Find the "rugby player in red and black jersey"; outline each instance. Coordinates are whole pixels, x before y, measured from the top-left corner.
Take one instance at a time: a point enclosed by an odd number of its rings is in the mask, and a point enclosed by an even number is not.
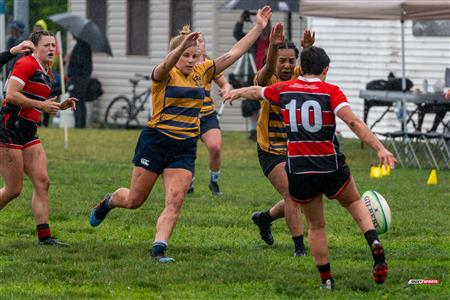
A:
[[[303,50],[301,57],[301,67],[304,75],[293,80],[280,82],[264,88],[256,86],[231,91],[224,99],[232,101],[241,97],[257,100],[261,97],[270,102],[281,107],[284,122],[288,136],[288,161],[286,165],[289,184],[289,193],[301,208],[309,223],[308,241],[322,280],[321,288],[334,289],[334,283],[329,262],[322,198],[323,193],[330,199],[336,199],[352,216],[362,231],[371,249],[374,261],[373,274],[376,283],[383,283],[387,275],[387,265],[385,261],[384,249],[380,242],[367,209],[362,202],[354,180],[335,136],[336,123],[335,116],[341,118],[359,138],[377,152],[380,163],[394,167],[396,162],[394,157],[371,132],[362,120],[355,115],[350,107],[344,94],[337,86],[325,82],[330,60],[323,48],[311,47]]]
[[[41,111],[52,113],[69,108],[75,109],[77,99],[69,98],[61,103],[56,102],[56,97],[49,99],[51,87],[52,76],[50,68],[53,61],[55,46],[55,38],[50,32],[40,31],[31,34],[30,39],[35,48],[30,55],[25,56],[17,61],[8,79],[6,86],[6,96],[0,111],[0,173],[4,181],[4,187],[0,189],[0,210],[12,200],[18,196],[22,189],[24,174],[28,176],[33,186],[32,209],[37,227],[37,233],[40,244],[45,245],[68,246],[63,243],[52,237],[48,221],[48,196],[49,184],[46,155],[43,147],[36,133],[40,120]]]

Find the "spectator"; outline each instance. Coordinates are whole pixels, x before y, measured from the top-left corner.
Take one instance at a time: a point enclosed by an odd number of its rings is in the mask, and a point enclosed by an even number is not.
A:
[[[8,24],[8,31],[9,33],[6,44],[6,50],[9,50],[15,46],[19,45],[22,41],[26,40],[25,24],[23,22],[16,20],[14,20]],[[16,57],[7,63],[6,68],[6,76],[8,76],[17,60],[23,55],[17,55]]]
[[[88,88],[93,67],[92,64],[92,51],[89,44],[74,36],[76,43],[69,57],[68,74],[70,82],[68,89],[70,96],[78,99],[77,108],[75,112],[75,128],[86,128],[86,118],[87,114],[86,103],[88,96]]]

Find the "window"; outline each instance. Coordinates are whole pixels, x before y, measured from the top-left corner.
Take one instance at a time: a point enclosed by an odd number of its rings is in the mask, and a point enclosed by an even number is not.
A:
[[[98,0],[94,1],[86,1],[87,9],[86,13],[87,17],[93,21],[105,35],[106,37],[107,12],[107,0]]]
[[[187,24],[191,26],[192,31],[192,0],[170,0],[170,31],[171,37],[177,35],[182,26]]]
[[[128,0],[127,5],[127,55],[140,55],[147,56],[148,54],[149,11],[149,0]]]

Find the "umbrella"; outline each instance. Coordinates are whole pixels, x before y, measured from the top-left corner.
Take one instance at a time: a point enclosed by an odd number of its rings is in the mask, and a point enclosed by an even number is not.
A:
[[[300,16],[328,17],[335,18],[362,19],[397,20],[401,21],[402,76],[402,89],[406,92],[405,57],[405,53],[404,20],[427,20],[450,19],[450,6],[448,0],[393,0],[385,1],[363,0],[300,0]],[[406,116],[405,112],[405,98],[402,102],[403,112],[403,116]],[[403,117],[403,129],[406,130],[406,117]]]
[[[278,11],[287,12],[288,14],[287,19],[288,17],[287,35],[288,39],[292,39],[292,26],[291,22],[292,18],[292,11],[297,12],[299,9],[299,0],[227,0],[221,7],[221,9],[230,10],[257,10],[262,7],[266,5],[270,5],[273,11]]]
[[[69,13],[62,13],[49,16],[48,19],[56,23],[65,29],[69,31],[78,38],[88,43],[94,51],[107,53],[108,55],[113,56],[109,42],[105,35],[102,33],[98,27],[93,21],[78,15],[76,15]]]

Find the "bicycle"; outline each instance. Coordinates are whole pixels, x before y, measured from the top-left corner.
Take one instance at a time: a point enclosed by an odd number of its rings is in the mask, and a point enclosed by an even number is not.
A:
[[[128,79],[132,86],[132,96],[131,100],[126,95],[120,95],[114,98],[108,106],[105,113],[104,122],[105,128],[114,129],[122,129],[137,128],[141,127],[138,116],[140,112],[144,111],[144,107],[147,103],[151,104],[151,100],[147,102],[150,98],[151,94],[151,88],[146,88],[142,93],[136,94],[136,88],[141,80],[151,80],[150,76],[139,74],[135,74],[135,78]]]

